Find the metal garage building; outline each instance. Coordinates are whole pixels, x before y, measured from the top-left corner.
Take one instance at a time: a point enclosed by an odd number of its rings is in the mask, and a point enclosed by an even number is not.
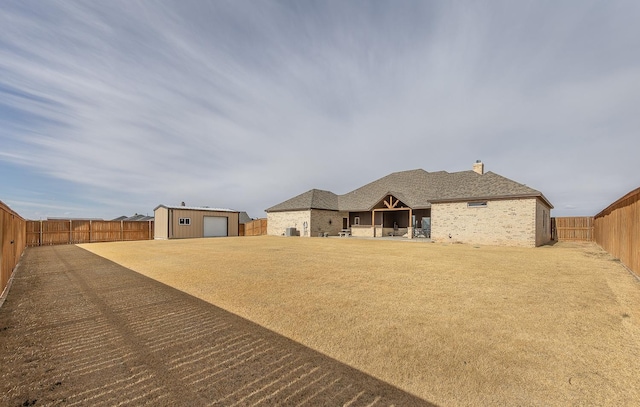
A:
[[[239,212],[228,209],[201,207],[171,206],[160,205],[154,209],[155,220],[154,235],[154,239],[168,239],[191,238],[239,236]]]

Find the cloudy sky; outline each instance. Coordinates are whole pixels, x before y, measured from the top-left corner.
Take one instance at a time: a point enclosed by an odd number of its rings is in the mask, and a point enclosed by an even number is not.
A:
[[[593,215],[640,184],[640,2],[636,1],[264,1],[0,1],[0,199],[25,218],[68,217],[98,217],[107,219],[136,213],[151,214],[158,204],[222,207],[246,211],[253,217],[264,217],[264,209],[314,187],[342,194],[390,173],[418,168],[451,172],[467,170],[480,158],[486,169],[539,190],[555,205],[554,216]]]

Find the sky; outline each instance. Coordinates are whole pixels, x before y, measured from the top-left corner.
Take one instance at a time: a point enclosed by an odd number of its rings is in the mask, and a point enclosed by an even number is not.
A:
[[[266,216],[263,210],[315,187],[341,195],[393,172],[416,169],[453,172],[471,170],[475,160],[483,160],[486,169],[541,191],[555,207],[551,216],[590,216],[640,185],[640,1],[333,1],[66,1],[0,1],[0,199],[27,220],[54,217],[114,218],[122,215],[151,214],[159,204],[219,207],[248,212],[253,219]]]

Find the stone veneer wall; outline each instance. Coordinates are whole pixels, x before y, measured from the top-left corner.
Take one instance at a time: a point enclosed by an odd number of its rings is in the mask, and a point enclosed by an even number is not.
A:
[[[343,223],[343,218],[348,218],[348,212],[342,212],[323,210],[315,210],[311,210],[311,232],[310,237],[316,237],[320,234],[327,233],[332,236],[337,236],[342,229]]]
[[[291,227],[295,227],[302,237],[304,234],[304,230],[303,226],[305,221],[309,226],[311,223],[311,210],[306,210],[302,211],[278,212],[271,212],[267,213],[267,235],[279,236],[284,235],[287,228]]]
[[[536,230],[537,206],[538,198],[524,198],[523,199],[487,201],[487,207],[468,207],[467,202],[441,203],[433,203],[431,209],[432,220],[431,233],[431,240],[438,242],[459,242],[473,244],[518,246],[534,247],[538,244]]]
[[[374,230],[373,226],[367,225],[351,225],[351,235],[355,237],[373,237],[374,235]]]
[[[281,212],[271,212],[267,214],[267,234],[277,236],[284,235],[288,227],[295,227],[301,236],[305,236],[304,231],[304,222],[307,222],[307,237],[316,237],[322,234],[327,233],[333,236],[337,236],[342,229],[343,218],[348,217],[348,212],[341,212],[325,210],[308,210]]]

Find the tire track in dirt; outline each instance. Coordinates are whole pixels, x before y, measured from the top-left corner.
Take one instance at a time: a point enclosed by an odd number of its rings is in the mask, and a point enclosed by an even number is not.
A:
[[[82,293],[99,311],[101,315],[106,321],[105,326],[109,326],[108,333],[113,334],[113,341],[107,344],[116,346],[120,349],[126,350],[130,357],[122,357],[122,365],[132,365],[131,369],[139,367],[144,377],[133,383],[138,387],[153,387],[153,391],[146,389],[144,396],[161,391],[168,392],[167,397],[175,398],[176,404],[183,400],[191,399],[195,404],[203,404],[205,400],[189,391],[174,378],[162,360],[156,357],[155,353],[151,351],[124,320],[118,316],[118,311],[123,303],[130,305],[128,309],[134,309],[140,302],[142,298],[147,306],[150,299],[154,303],[161,303],[164,298],[154,295],[139,295],[136,289],[125,295],[119,290],[109,290],[109,297],[100,294],[110,284],[104,279],[94,279],[90,285],[86,271],[87,265],[81,263],[81,267],[71,263],[58,251],[54,251],[58,261],[63,265],[71,280],[75,280]],[[104,341],[88,351],[97,350],[103,347]],[[146,381],[159,381],[161,386],[153,386]],[[106,329],[102,326],[92,337]],[[102,270],[108,273],[108,268]],[[123,283],[127,280],[117,282]],[[95,284],[99,282],[99,287]]]
[[[73,405],[157,405],[262,406],[267,405],[305,406],[326,405],[372,406],[395,405],[427,406],[431,404],[230,313],[74,246],[55,246],[28,249],[0,315],[1,405]]]

